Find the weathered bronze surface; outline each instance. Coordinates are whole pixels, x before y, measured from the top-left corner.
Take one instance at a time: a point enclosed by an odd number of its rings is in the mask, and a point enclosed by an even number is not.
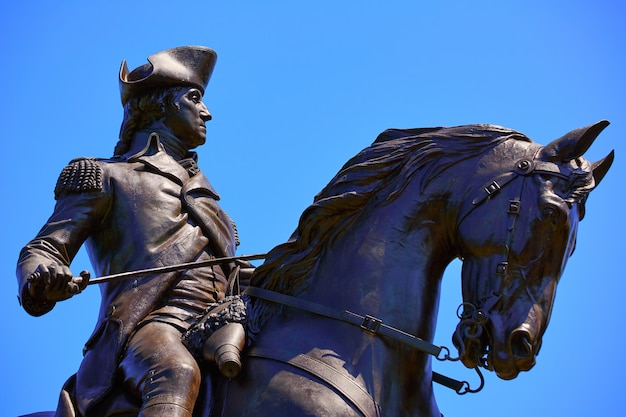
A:
[[[401,416],[440,416],[432,388],[431,358],[441,278],[447,265],[456,257],[463,259],[463,300],[453,340],[465,367],[490,369],[505,380],[533,367],[549,320],[557,283],[575,246],[578,222],[583,218],[586,197],[600,182],[613,162],[613,153],[593,164],[581,157],[608,123],[603,121],[571,132],[543,147],[516,131],[493,125],[472,125],[447,128],[393,129],[383,132],[372,145],[347,162],[304,213],[290,241],[274,248],[252,277],[251,286],[295,297],[303,304],[265,301],[261,292],[243,295],[248,302],[247,332],[252,341],[245,347],[242,372],[234,379],[219,378],[214,365],[196,360],[181,342],[181,335],[199,319],[206,306],[225,297],[230,272],[240,270],[232,262],[102,283],[102,307],[94,336],[87,342],[82,366],[64,387],[57,412],[58,416],[103,416],[126,410],[126,415],[171,416],[227,416]],[[165,51],[152,56],[149,64],[129,73],[123,64],[120,80],[126,118],[113,159],[75,159],[62,173],[56,188],[57,206],[49,221],[21,253],[18,268],[19,291],[24,308],[34,316],[48,312],[56,302],[76,295],[87,283],[87,276],[73,278],[68,266],[79,247],[86,242],[97,276],[234,255],[236,241],[234,225],[217,204],[219,197],[198,168],[190,149],[205,143],[205,122],[211,118],[201,99],[216,57],[208,48],[191,47]],[[219,351],[212,338],[210,356]]]
[[[20,255],[17,270],[20,300],[25,310],[32,315],[41,315],[51,310],[57,302],[78,294],[87,283],[87,275],[74,279],[68,266],[82,244],[86,244],[96,275],[103,275],[187,262],[203,261],[216,257],[233,257],[238,241],[234,224],[218,204],[219,196],[197,165],[197,155],[190,150],[205,143],[206,123],[212,117],[201,99],[216,61],[216,52],[204,47],[181,47],[160,52],[148,58],[150,62],[130,72],[123,61],[119,77],[124,116],[114,156],[107,159],[81,158],[73,160],[61,173],[55,189],[56,204],[54,212],[36,237],[24,247]],[[77,373],[67,381],[59,403],[58,415],[107,415],[107,409],[140,408],[142,415],[191,415],[201,384],[201,372],[197,362],[181,341],[181,335],[208,304],[224,298],[228,277],[235,263],[231,262],[177,272],[159,273],[122,281],[101,284],[102,302],[97,325],[85,348],[83,361]]]

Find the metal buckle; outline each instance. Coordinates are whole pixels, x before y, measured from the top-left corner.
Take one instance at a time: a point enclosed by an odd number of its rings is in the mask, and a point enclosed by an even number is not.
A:
[[[368,315],[366,315],[363,319],[363,320],[360,326],[364,331],[374,334],[376,334],[379,330],[382,323],[382,320],[379,319],[375,317]]]
[[[484,188],[485,192],[490,196],[496,193],[497,192],[501,189],[500,185],[494,180]]]
[[[519,200],[512,200],[510,201],[509,202],[508,213],[510,214],[517,215],[520,213],[521,207],[521,201]]]

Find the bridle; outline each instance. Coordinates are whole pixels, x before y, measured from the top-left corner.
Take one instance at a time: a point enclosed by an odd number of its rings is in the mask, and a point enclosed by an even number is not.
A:
[[[524,186],[527,178],[533,175],[549,175],[558,177],[567,180],[570,178],[573,171],[563,165],[548,161],[537,160],[537,156],[542,147],[534,151],[532,157],[528,157],[517,160],[514,164],[512,168],[490,180],[487,183],[470,193],[467,200],[471,200],[471,206],[460,216],[456,228],[456,234],[458,238],[461,225],[473,211],[487,201],[495,197],[504,187],[517,183],[518,187],[515,197],[509,200],[507,211],[509,217],[508,232],[505,241],[505,252],[502,261],[497,264],[495,273],[499,276],[504,276],[508,272],[509,266],[510,248],[514,234],[515,226],[517,218],[521,211],[522,204],[521,199]],[[522,181],[514,181],[520,179]]]
[[[561,164],[536,159],[541,147],[534,151],[532,156],[519,159],[514,164],[512,168],[493,178],[482,186],[470,193],[466,200],[471,201],[470,207],[461,215],[456,227],[456,235],[459,240],[461,225],[476,209],[499,194],[504,187],[517,186],[517,190],[513,193],[513,198],[509,200],[507,207],[508,220],[507,233],[504,240],[502,260],[497,263],[495,273],[500,279],[500,288],[481,298],[475,305],[469,302],[463,302],[457,310],[457,315],[461,321],[453,337],[458,338],[461,334],[469,339],[477,339],[481,337],[485,326],[489,320],[490,311],[497,305],[501,298],[502,290],[511,267],[510,258],[510,251],[515,233],[515,228],[522,206],[522,197],[526,180],[532,175],[549,175],[568,180],[573,172]],[[490,369],[485,358],[480,358],[479,365],[486,369]],[[461,357],[464,352],[460,352]],[[465,258],[461,255],[461,259]]]

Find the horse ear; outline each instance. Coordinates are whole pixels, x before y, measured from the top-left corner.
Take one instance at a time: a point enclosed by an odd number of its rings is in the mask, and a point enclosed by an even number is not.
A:
[[[613,150],[604,158],[596,162],[592,163],[592,169],[595,185],[594,187],[598,185],[604,177],[608,171],[612,164],[614,159],[614,152]]]
[[[538,156],[542,159],[557,162],[563,162],[570,161],[583,155],[602,131],[605,127],[609,125],[609,121],[603,120],[592,125],[574,130],[559,138],[542,148]]]

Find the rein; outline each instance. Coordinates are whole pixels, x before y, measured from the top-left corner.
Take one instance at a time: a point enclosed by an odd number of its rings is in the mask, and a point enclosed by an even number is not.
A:
[[[364,331],[375,336],[385,336],[434,356],[438,361],[458,361],[458,358],[451,358],[449,348],[438,346],[383,323],[381,319],[368,315],[364,316],[345,310],[340,312],[326,306],[283,294],[255,287],[247,287],[243,294],[269,301],[278,303],[360,327]],[[170,266],[158,267],[107,275],[91,279],[86,271],[73,279],[77,282],[87,279],[87,285],[99,284],[107,282],[124,280],[152,274],[170,272],[198,268],[221,263],[265,259],[267,254],[254,254],[210,259],[206,261],[184,263]],[[484,387],[484,379],[479,369],[474,368],[478,374],[481,382],[478,388],[472,389],[467,381],[459,381],[445,376],[433,371],[432,376],[433,381],[454,390],[459,395],[478,392]],[[29,278],[29,282],[40,278],[39,272],[35,272]],[[233,277],[229,277],[229,281],[237,276],[236,272]],[[443,350],[444,356],[440,356]]]
[[[264,300],[281,304],[358,327],[368,334],[375,336],[383,336],[431,355],[440,361],[455,361],[459,359],[450,357],[450,352],[448,348],[436,345],[384,323],[381,319],[368,315],[363,316],[347,310],[339,311],[323,305],[288,295],[256,287],[247,287],[243,294]],[[459,395],[478,392],[484,387],[484,379],[479,369],[474,368],[478,374],[481,382],[478,388],[472,389],[467,381],[459,381],[432,371],[432,381],[454,390]]]

